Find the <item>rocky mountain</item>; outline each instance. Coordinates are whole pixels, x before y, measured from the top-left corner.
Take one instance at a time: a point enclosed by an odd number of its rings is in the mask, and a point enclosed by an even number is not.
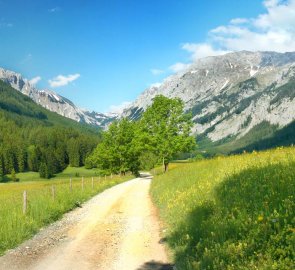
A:
[[[284,127],[295,119],[295,53],[256,52],[240,51],[218,56],[203,58],[190,65],[186,70],[168,77],[159,87],[152,87],[145,90],[129,107],[125,109],[122,116],[135,119],[151,104],[154,97],[160,94],[170,97],[180,97],[185,103],[185,109],[193,113],[194,129],[195,134],[203,134],[213,142],[233,137],[237,139],[241,138],[259,124],[267,122],[271,125],[275,125],[279,128]]]
[[[77,121],[105,128],[111,122],[119,117],[128,117],[136,120],[146,108],[151,104],[154,97],[160,94],[170,97],[180,97],[184,102],[186,111],[192,111],[194,124],[193,130],[195,134],[207,139],[211,142],[216,143],[234,139],[237,141],[248,136],[251,132],[260,140],[259,128],[264,127],[264,133],[268,132],[268,126],[272,126],[269,130],[280,129],[295,121],[295,52],[286,53],[266,52],[256,52],[240,51],[218,56],[203,58],[189,65],[187,69],[171,76],[164,80],[160,86],[154,86],[147,89],[130,105],[125,109],[121,115],[92,112],[79,108],[67,99],[50,90],[38,90],[19,74],[9,71],[0,68],[0,79],[6,82],[44,107],[59,114]]]
[[[28,96],[34,101],[38,104],[47,109],[54,112],[66,117],[82,123],[86,123],[94,126],[98,126],[104,128],[112,121],[118,116],[111,114],[107,115],[102,113],[94,112],[90,112],[81,108],[77,107],[74,103],[67,99],[59,95],[55,92],[50,90],[39,90],[26,79],[23,78],[20,74],[0,68],[0,79],[7,83],[15,89]]]

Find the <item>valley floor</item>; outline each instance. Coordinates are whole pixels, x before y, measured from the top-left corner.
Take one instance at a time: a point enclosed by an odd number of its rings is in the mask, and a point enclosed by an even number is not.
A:
[[[113,187],[98,195],[79,208],[67,214],[59,221],[42,230],[33,238],[0,258],[0,269],[18,270],[22,269],[35,270],[41,269],[46,270],[52,269],[59,270],[69,269],[73,270],[109,269],[132,270],[173,269],[168,263],[166,252],[159,235],[160,229],[155,210],[149,196],[150,178],[138,178]]]

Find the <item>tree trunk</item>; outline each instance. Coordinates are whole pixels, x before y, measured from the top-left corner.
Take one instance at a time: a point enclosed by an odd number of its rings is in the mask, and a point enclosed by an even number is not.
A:
[[[169,163],[165,163],[164,165],[165,169],[165,173],[169,171],[168,170]]]

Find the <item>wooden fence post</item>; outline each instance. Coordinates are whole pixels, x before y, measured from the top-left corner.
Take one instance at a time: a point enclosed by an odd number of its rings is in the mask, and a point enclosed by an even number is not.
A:
[[[92,189],[94,189],[94,178],[92,176]]]
[[[72,192],[72,178],[70,178],[70,192]]]
[[[53,184],[51,188],[52,192],[52,197],[54,202],[55,200],[55,194],[56,196],[55,192],[56,194],[55,190],[55,186]]]
[[[111,172],[111,180],[113,178],[113,174]]]
[[[27,191],[24,191],[23,194],[23,214],[26,214],[27,210]]]

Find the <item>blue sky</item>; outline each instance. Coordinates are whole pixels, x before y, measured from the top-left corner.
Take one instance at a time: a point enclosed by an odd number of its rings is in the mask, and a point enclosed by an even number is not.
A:
[[[285,51],[295,49],[294,38],[294,22],[295,1],[261,0],[216,0],[212,1],[192,0],[99,0],[95,1],[85,0],[58,1],[54,0],[0,0],[0,67],[19,72],[25,77],[33,80],[38,88],[49,88],[68,98],[81,107],[104,112],[117,105],[133,100],[146,88],[152,84],[159,83],[167,76],[186,67],[190,63],[201,57],[220,54],[230,51],[245,49],[252,50],[270,50]]]

